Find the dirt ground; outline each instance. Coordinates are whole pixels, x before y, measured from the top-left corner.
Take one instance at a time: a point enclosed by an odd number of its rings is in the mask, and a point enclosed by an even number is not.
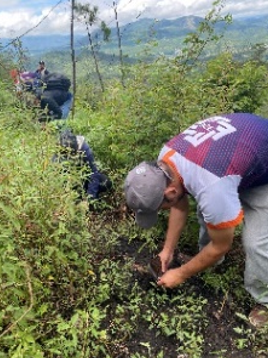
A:
[[[246,334],[238,335],[233,328],[239,327],[244,331],[250,328],[236,313],[239,312],[247,316],[251,309],[252,301],[241,284],[241,291],[245,297],[240,303],[238,298],[232,296],[232,286],[228,290],[228,295],[220,290],[208,289],[205,285],[201,276],[191,278],[187,282],[185,289],[189,290],[190,294],[204,297],[208,301],[204,309],[208,322],[203,328],[203,333],[204,341],[202,358],[261,358],[268,357],[268,347],[263,347],[263,352],[257,355],[252,343],[247,340]],[[177,343],[173,336],[169,337],[161,335],[156,336],[156,332],[141,321],[138,330],[130,339],[127,343],[127,349],[128,353],[119,357],[142,357],[155,358],[162,348],[165,353],[164,358],[193,358],[188,355],[176,353]],[[151,290],[158,290],[152,283],[153,278],[145,269],[152,255],[145,250],[140,251],[141,243],[134,240],[129,242],[126,238],[122,238],[118,247],[117,255],[119,259],[123,257],[129,256],[135,259],[133,271],[133,282],[137,282],[145,293]],[[216,275],[222,275],[228,267],[238,266],[242,278],[243,274],[244,262],[243,252],[238,244],[227,256],[223,264],[216,269]],[[149,355],[147,349],[138,345],[141,341],[149,342],[152,349]],[[241,348],[237,347],[237,338],[243,339],[248,343]],[[171,296],[176,293],[176,289],[170,291]],[[231,283],[235,286],[237,282]]]

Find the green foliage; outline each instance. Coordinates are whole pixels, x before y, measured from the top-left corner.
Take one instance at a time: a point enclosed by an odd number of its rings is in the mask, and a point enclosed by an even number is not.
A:
[[[262,105],[266,103],[267,99],[267,67],[261,66],[257,62],[251,61],[240,63],[234,60],[231,53],[223,53],[217,58],[207,63],[206,68],[199,80],[203,88],[203,95],[200,99],[203,103],[206,102],[208,107],[217,112],[220,104],[220,112],[237,112],[254,113],[260,109]]]
[[[237,315],[241,320],[242,324],[238,327],[235,327],[234,330],[237,334],[236,344],[240,349],[251,348],[254,356],[261,358],[267,356],[267,346],[268,342],[267,338],[268,328],[267,326],[265,326],[256,330],[252,327],[248,325],[248,320],[246,316],[238,312]]]
[[[109,167],[119,169],[129,167],[144,159],[148,160],[155,159],[162,144],[174,135],[196,120],[214,114],[232,112],[246,112],[257,113],[262,111],[262,106],[266,104],[267,96],[267,68],[252,62],[241,64],[235,62],[229,54],[224,54],[208,63],[205,69],[201,72],[188,68],[187,71],[172,60],[162,59],[150,65],[142,64],[137,67],[133,66],[129,79],[123,88],[119,83],[113,83],[102,96],[92,93],[93,97],[84,99],[89,102],[85,103],[81,120],[79,120],[79,129],[89,132],[90,141],[94,148],[94,137],[99,139],[96,148],[99,158],[106,162]],[[89,106],[91,102],[95,107],[86,109],[85,105]]]
[[[185,292],[180,292],[171,299],[167,294],[160,293],[156,295],[154,291],[153,295],[148,295],[147,299],[151,301],[151,309],[144,318],[150,323],[149,329],[158,329],[156,335],[175,336],[178,343],[177,353],[181,352],[194,358],[201,357],[203,341],[202,332],[206,324],[206,318],[203,313],[203,309],[206,304],[206,300],[200,297],[196,297],[189,295]],[[174,305],[176,307],[176,311],[174,314]]]
[[[202,54],[209,43],[217,44],[222,37],[223,37],[223,33],[216,33],[215,29],[215,25],[221,22],[223,22],[227,25],[231,23],[232,19],[230,13],[223,17],[221,14],[221,12],[224,6],[224,1],[220,0],[213,1],[213,7],[205,17],[205,20],[201,21],[198,27],[195,32],[189,33],[186,37],[184,41],[185,47],[182,52],[182,55],[178,57],[178,61],[182,61],[185,63],[190,63],[194,64]]]
[[[187,37],[182,55],[175,58],[160,57],[150,63],[142,62],[136,65],[110,68],[109,72],[124,73],[124,86],[118,78],[107,82],[105,88],[98,89],[90,80],[91,67],[77,89],[75,117],[59,124],[70,126],[75,133],[84,135],[92,148],[100,168],[108,172],[114,182],[115,190],[90,212],[77,199],[77,193],[72,189],[81,182],[75,171],[63,174],[61,166],[52,163],[51,158],[56,150],[59,123],[50,123],[43,127],[35,120],[38,110],[29,107],[28,98],[16,96],[5,83],[0,82],[0,146],[2,155],[0,159],[0,329],[0,357],[11,358],[70,358],[112,358],[129,354],[128,341],[135,338],[140,349],[131,357],[165,357],[165,350],[155,352],[147,337],[136,338],[141,327],[153,334],[156,339],[163,337],[173,339],[178,354],[198,358],[202,356],[208,317],[204,314],[208,299],[192,294],[188,282],[171,294],[153,283],[145,290],[134,274],[134,258],[126,254],[121,246],[123,237],[128,242],[140,240],[139,252],[145,249],[149,252],[155,251],[166,227],[166,213],[161,213],[159,226],[144,233],[136,227],[131,216],[124,211],[122,184],[128,170],[139,161],[156,159],[161,146],[172,136],[200,118],[217,113],[238,111],[268,114],[265,104],[267,97],[267,66],[257,61],[237,62],[231,53],[223,53],[205,64],[198,61],[208,46],[220,39],[214,32],[214,26],[219,22],[229,23],[230,16],[220,17],[222,3],[218,2],[196,31]],[[248,303],[248,297],[242,297],[242,280],[239,269],[227,267],[226,273],[219,275],[212,271],[203,272],[202,279],[205,287],[227,298],[231,290],[235,302]],[[260,339],[252,332],[241,328],[235,330],[238,335],[237,345],[241,350],[252,341],[252,350],[261,352],[267,344],[264,338]],[[194,216],[195,205],[191,203],[191,216],[182,244],[186,246],[186,240],[195,241],[199,230]],[[89,25],[96,21],[97,9],[90,10],[86,19]],[[219,349],[220,356],[225,353]]]

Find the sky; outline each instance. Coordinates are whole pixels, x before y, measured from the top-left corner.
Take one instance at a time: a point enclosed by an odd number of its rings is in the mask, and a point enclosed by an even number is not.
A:
[[[22,36],[26,34],[31,36],[46,34],[69,34],[70,28],[71,0],[0,0],[0,38],[14,38]],[[81,4],[86,3],[92,6],[97,6],[99,10],[99,19],[105,21],[109,27],[115,27],[115,19],[113,7],[113,3],[116,2],[119,25],[124,25],[142,18],[163,19],[173,19],[188,15],[205,16],[212,7],[213,0],[107,0],[79,0]],[[222,14],[230,13],[233,17],[254,16],[268,14],[268,0],[225,0]],[[87,34],[83,25],[75,20],[75,33]]]

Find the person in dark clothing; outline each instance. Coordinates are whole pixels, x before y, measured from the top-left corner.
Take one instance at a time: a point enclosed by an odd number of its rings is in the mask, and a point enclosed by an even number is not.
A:
[[[83,136],[73,134],[71,130],[66,129],[61,132],[59,140],[60,147],[60,151],[53,158],[53,162],[63,162],[65,161],[72,165],[76,166],[78,170],[83,171],[83,182],[82,184],[83,190],[86,195],[89,202],[93,199],[99,199],[100,193],[106,192],[112,188],[112,183],[108,176],[101,172],[97,167],[92,150],[88,144]],[[84,195],[82,193],[81,197]]]
[[[42,79],[49,74],[49,72],[46,68],[45,63],[44,61],[39,61],[39,65],[36,71],[35,71],[37,79]]]
[[[61,107],[70,97],[70,93],[69,91],[71,84],[70,80],[65,76],[61,74],[55,73],[50,73],[43,78],[44,86],[44,90],[39,96],[41,109],[48,109],[48,115],[51,120],[57,119],[61,119],[63,115]],[[47,117],[39,119],[39,121],[47,120]]]
[[[64,104],[65,100],[66,102],[69,96],[68,92],[60,90],[61,89],[55,89],[53,90],[44,90],[44,91],[41,96],[40,101],[40,105],[43,110],[47,108],[48,109],[48,113],[51,119],[61,119],[62,117],[62,110],[60,106]]]

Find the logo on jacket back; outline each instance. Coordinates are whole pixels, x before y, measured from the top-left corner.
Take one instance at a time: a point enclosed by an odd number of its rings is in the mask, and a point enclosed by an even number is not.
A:
[[[210,118],[203,121],[200,121],[195,124],[191,126],[186,130],[182,133],[185,135],[184,139],[190,143],[195,147],[196,147],[203,143],[209,139],[216,141],[238,130],[230,124],[231,120],[224,117],[216,116]]]

